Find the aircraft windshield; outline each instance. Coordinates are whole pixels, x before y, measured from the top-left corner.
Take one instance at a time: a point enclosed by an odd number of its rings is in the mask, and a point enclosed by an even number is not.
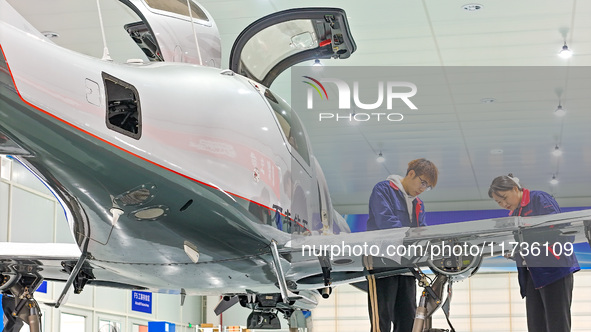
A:
[[[275,96],[268,88],[265,92],[265,96],[274,111],[283,132],[289,143],[305,161],[309,166],[310,162],[308,146],[301,121],[289,105],[282,99]]]

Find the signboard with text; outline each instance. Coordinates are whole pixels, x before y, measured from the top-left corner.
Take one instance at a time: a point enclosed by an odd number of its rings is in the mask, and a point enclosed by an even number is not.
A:
[[[132,291],[132,311],[142,312],[152,314],[152,298],[153,294],[148,292]]]

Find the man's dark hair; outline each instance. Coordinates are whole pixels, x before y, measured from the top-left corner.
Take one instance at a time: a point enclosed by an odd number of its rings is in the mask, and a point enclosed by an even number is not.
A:
[[[419,158],[421,159],[416,159],[409,162],[406,175],[413,169],[417,176],[425,176],[431,187],[435,187],[437,183],[438,177],[438,170],[434,163],[424,158]]]

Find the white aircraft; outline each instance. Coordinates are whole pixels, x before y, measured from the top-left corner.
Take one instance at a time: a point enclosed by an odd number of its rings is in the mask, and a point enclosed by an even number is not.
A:
[[[65,281],[65,288],[53,305],[59,308],[72,284],[77,294],[90,285],[195,295],[224,295],[216,314],[237,303],[252,310],[248,328],[278,328],[278,312],[288,317],[299,310],[315,308],[319,296],[328,297],[333,286],[361,281],[373,272],[363,264],[363,254],[345,250],[370,245],[382,250],[395,244],[429,249],[421,254],[404,252],[389,260],[390,269],[379,276],[414,271],[430,294],[429,313],[441,306],[444,282],[467,277],[476,271],[484,254],[500,254],[512,249],[504,244],[521,230],[560,225],[561,233],[585,241],[583,231],[591,218],[589,211],[534,218],[503,218],[464,223],[462,228],[439,226],[351,234],[344,219],[333,210],[327,185],[300,120],[288,104],[267,88],[282,71],[303,60],[348,57],[356,50],[343,10],[331,8],[293,9],[270,15],[251,24],[235,41],[228,70],[221,70],[220,39],[214,20],[198,3],[173,0],[102,0],[95,6],[98,22],[107,12],[112,26],[101,26],[103,45],[90,45],[103,50],[101,57],[84,49],[62,45],[48,32],[30,22],[23,4],[15,0],[0,0],[0,154],[9,155],[39,177],[62,204],[76,245],[0,243],[0,290],[12,316],[5,324],[5,331],[18,331],[24,321],[32,331],[40,331],[38,305],[32,295],[43,280]],[[432,255],[437,240],[442,246],[468,243],[482,247],[478,255]],[[68,23],[80,1],[72,0],[58,19]],[[430,285],[418,268],[429,267],[442,277]],[[132,58],[120,58],[131,51],[137,54]],[[115,35],[117,43],[108,42]]]

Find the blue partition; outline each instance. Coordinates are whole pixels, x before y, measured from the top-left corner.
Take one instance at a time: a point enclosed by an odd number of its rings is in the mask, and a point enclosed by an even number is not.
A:
[[[148,322],[148,332],[175,332],[175,324],[173,323],[162,321],[155,321],[153,322]]]

